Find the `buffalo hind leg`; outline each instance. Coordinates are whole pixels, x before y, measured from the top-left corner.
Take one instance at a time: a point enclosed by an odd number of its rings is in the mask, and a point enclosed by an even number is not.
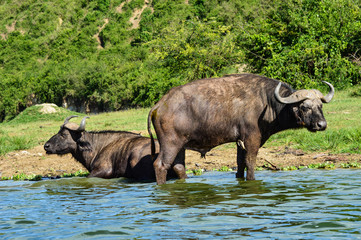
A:
[[[173,169],[179,179],[186,179],[187,177],[185,169],[185,150],[186,149],[182,148],[177,155],[177,156],[174,162]]]
[[[88,176],[89,177],[95,177],[109,179],[115,176],[113,176],[113,171],[111,170],[97,169],[93,169]]]
[[[156,176],[156,180],[158,185],[167,183],[166,182],[166,180],[168,169],[172,166],[175,159],[180,149],[174,146],[170,147],[164,146],[161,145],[160,151],[157,158],[153,164]]]
[[[246,166],[246,151],[242,147],[237,145],[237,169],[236,178],[244,178],[244,173]]]
[[[189,177],[186,175],[185,166],[181,164],[175,164],[173,167],[173,169],[179,179],[185,179]]]

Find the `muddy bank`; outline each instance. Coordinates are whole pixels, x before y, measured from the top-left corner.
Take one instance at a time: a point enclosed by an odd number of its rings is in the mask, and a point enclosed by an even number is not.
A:
[[[59,176],[65,173],[74,173],[79,170],[86,170],[83,166],[72,158],[70,154],[62,156],[52,155],[47,155],[43,149],[43,145],[27,150],[12,152],[0,158],[0,177],[10,177],[18,174],[50,176]],[[265,169],[278,170],[290,166],[300,167],[301,166],[307,166],[310,164],[318,164],[327,162],[334,163],[337,167],[344,163],[353,163],[357,161],[361,164],[361,154],[340,154],[318,153],[305,153],[300,150],[295,150],[282,147],[277,148],[261,148],[257,160],[257,167],[262,167]],[[186,169],[191,170],[199,169],[208,170],[220,169],[225,166],[229,168],[236,169],[236,149],[214,149],[208,153],[205,158],[201,158],[199,153],[192,151],[186,151]]]

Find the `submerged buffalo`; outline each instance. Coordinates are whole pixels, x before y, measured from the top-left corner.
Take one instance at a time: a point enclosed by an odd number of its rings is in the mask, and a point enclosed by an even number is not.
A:
[[[87,169],[90,173],[89,177],[111,178],[124,177],[133,178],[139,180],[155,180],[155,176],[150,147],[151,143],[150,138],[144,137],[138,134],[122,131],[111,131],[89,132],[85,131],[85,120],[89,117],[84,117],[81,122],[80,126],[68,121],[72,118],[77,116],[71,116],[66,118],[58,133],[52,137],[45,143],[44,148],[47,154],[56,154],[61,155],[69,153]],[[185,153],[182,149],[177,156],[171,171],[169,171],[168,177],[173,178],[173,177],[186,178],[184,158]],[[156,151],[160,146],[156,140]]]
[[[274,79],[252,74],[235,74],[218,78],[198,80],[172,89],[150,110],[148,118],[148,131],[153,142],[151,128],[152,122],[160,145],[160,151],[154,165],[158,185],[165,183],[167,171],[171,167],[178,152],[183,148],[195,150],[204,155],[214,147],[224,143],[237,142],[237,162],[238,168],[236,177],[244,178],[244,171],[247,167],[246,180],[255,180],[254,172],[258,150],[271,135],[283,130],[304,127],[313,132],[325,130],[327,125],[322,110],[322,103],[330,102],[334,94],[334,88],[330,83],[324,82],[331,89],[325,97],[319,90],[294,90],[286,84]]]

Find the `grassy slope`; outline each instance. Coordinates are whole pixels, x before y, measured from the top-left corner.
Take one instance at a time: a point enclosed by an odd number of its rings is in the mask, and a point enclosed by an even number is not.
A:
[[[85,114],[73,112],[60,108],[59,107],[60,112],[53,114],[41,114],[39,111],[39,107],[34,106],[27,109],[10,122],[4,123],[0,123],[0,155],[16,150],[27,149],[44,143],[53,135],[58,131],[65,118],[71,115],[77,115],[80,117],[70,120],[79,124],[82,118]],[[104,130],[108,129],[115,130],[124,130],[138,132],[145,132],[146,126],[146,119],[149,109],[132,109],[130,110],[122,111],[98,114],[99,115],[90,115],[90,119],[87,120],[86,130],[91,131]]]
[[[305,130],[290,130],[279,133],[271,137],[265,146],[287,146],[304,150],[305,151],[329,151],[335,153],[345,152],[354,153],[360,153],[361,149],[361,97],[350,97],[349,92],[341,91],[336,93],[335,97],[331,103],[324,105],[324,113],[328,123],[328,128],[325,132],[312,133]],[[56,114],[39,114],[39,107],[34,106],[29,108],[10,122],[0,124],[0,155],[15,150],[27,149],[37,145],[44,144],[51,136],[57,132],[65,117],[72,115],[79,115],[79,119],[70,120],[79,123],[83,114],[73,112],[60,108],[60,112]],[[104,129],[133,131],[147,135],[147,115],[150,108],[141,108],[115,112],[104,113],[96,115],[91,115],[87,122],[86,129],[89,131],[106,130]],[[233,144],[227,144],[220,147],[225,149]]]

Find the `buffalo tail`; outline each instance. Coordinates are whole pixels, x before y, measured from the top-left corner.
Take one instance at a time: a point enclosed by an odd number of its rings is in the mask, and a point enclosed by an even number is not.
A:
[[[155,159],[155,144],[153,136],[151,129],[153,113],[153,108],[152,108],[149,113],[148,118],[148,132],[150,136],[151,140],[151,156],[153,162]]]

